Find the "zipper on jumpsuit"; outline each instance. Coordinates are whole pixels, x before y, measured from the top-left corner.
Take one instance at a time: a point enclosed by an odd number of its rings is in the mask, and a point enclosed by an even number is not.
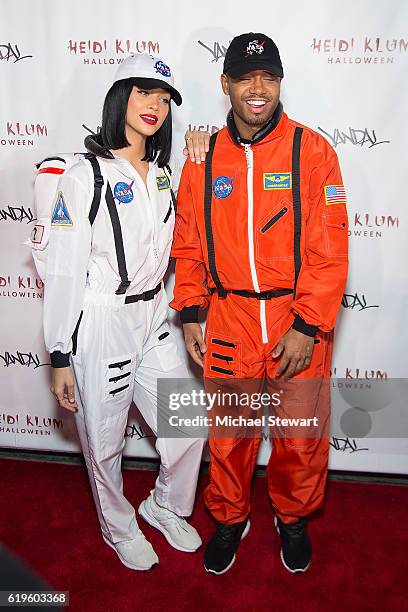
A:
[[[253,152],[249,144],[243,144],[247,163],[247,182],[248,204],[248,216],[247,220],[248,234],[248,245],[251,276],[255,292],[256,290],[259,294],[260,290],[255,263],[254,240],[254,229],[253,218],[254,214],[253,209]],[[268,343],[268,338],[266,322],[266,307],[265,300],[259,300],[260,316],[260,322],[262,334],[262,343]]]
[[[153,228],[152,237],[153,248],[154,260],[154,274],[156,271],[156,267],[158,259],[158,251],[156,245],[156,238],[158,233],[157,228],[156,217],[153,211],[152,203],[147,185],[151,168],[150,162],[148,172],[146,178],[146,184],[143,180],[139,174],[137,173],[140,184],[141,182],[146,193],[149,204],[148,203],[149,212]]]

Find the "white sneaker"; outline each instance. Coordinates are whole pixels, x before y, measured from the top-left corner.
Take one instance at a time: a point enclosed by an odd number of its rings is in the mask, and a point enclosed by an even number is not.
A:
[[[186,520],[173,512],[157,504],[154,498],[154,492],[151,491],[150,496],[140,504],[138,511],[142,518],[152,526],[158,529],[165,537],[169,544],[178,550],[185,552],[194,552],[201,546],[202,541],[196,529],[189,524]]]
[[[159,563],[159,560],[151,544],[146,539],[141,530],[139,529],[135,539],[119,542],[115,544],[111,542],[103,535],[104,542],[114,550],[115,550],[122,563],[127,567],[131,569],[142,571],[148,570],[154,565]]]

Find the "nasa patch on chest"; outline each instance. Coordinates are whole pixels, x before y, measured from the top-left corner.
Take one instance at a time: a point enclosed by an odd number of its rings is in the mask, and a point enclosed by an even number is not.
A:
[[[124,204],[128,204],[134,200],[134,196],[132,188],[134,181],[128,184],[122,181],[119,182],[114,185],[114,198],[120,203]]]
[[[164,175],[162,175],[156,177],[156,181],[157,187],[159,191],[170,189],[170,182],[168,177]]]
[[[291,172],[284,172],[280,173],[263,173],[263,186],[264,190],[287,190],[291,189],[292,185],[292,179]]]
[[[233,181],[235,177],[230,178],[226,176],[221,175],[216,178],[213,183],[213,192],[217,199],[224,199],[228,197],[232,193],[233,189]]]

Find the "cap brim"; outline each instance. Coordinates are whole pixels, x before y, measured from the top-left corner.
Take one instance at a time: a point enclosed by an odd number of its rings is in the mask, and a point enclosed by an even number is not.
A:
[[[282,68],[264,61],[258,60],[260,61],[252,61],[245,64],[240,62],[238,65],[230,67],[225,73],[232,78],[238,78],[238,77],[256,70],[263,70],[272,74],[279,77],[283,78],[284,74]]]
[[[180,106],[182,103],[182,98],[179,92],[165,81],[158,79],[143,77],[126,77],[131,78],[139,84],[143,88],[150,89],[161,88],[167,90],[171,93],[171,96],[174,101],[176,105]]]

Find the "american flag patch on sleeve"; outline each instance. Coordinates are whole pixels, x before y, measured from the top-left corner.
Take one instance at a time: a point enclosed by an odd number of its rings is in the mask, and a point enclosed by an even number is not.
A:
[[[341,204],[347,204],[346,195],[344,185],[328,185],[324,187],[325,195],[325,199],[326,205]]]

